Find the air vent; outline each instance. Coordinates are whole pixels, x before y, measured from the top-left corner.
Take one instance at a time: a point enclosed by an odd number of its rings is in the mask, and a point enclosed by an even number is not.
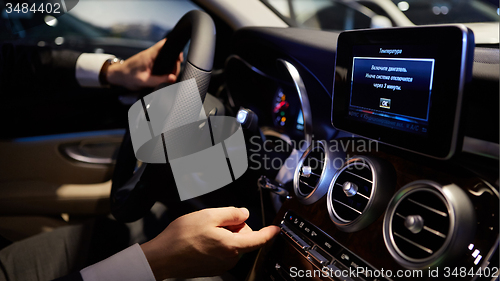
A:
[[[303,204],[311,204],[315,202],[325,195],[328,189],[329,182],[337,170],[333,168],[335,160],[340,158],[343,162],[345,158],[345,154],[338,152],[332,152],[324,141],[318,141],[308,147],[300,159],[294,175],[294,190],[297,197]]]
[[[458,255],[465,250],[472,239],[475,226],[474,208],[464,191],[455,185],[442,186],[434,182],[428,181],[417,181],[407,185],[397,192],[389,206],[384,219],[384,239],[389,251],[398,263],[408,268],[416,269],[436,266]],[[460,228],[460,236],[456,233]]]
[[[299,177],[298,190],[299,194],[305,197],[309,195],[317,187],[325,166],[325,154],[322,148],[318,147],[316,150],[312,150],[303,161],[301,168],[299,172]]]
[[[333,211],[337,218],[343,222],[351,222],[361,215],[364,211],[370,199],[372,193],[373,181],[372,170],[367,164],[360,162],[355,162],[345,167],[336,179],[334,189],[333,187],[332,202]]]
[[[381,215],[389,200],[395,183],[395,174],[394,169],[390,163],[378,158],[363,156],[359,156],[349,159],[346,163],[337,173],[332,180],[328,191],[327,204],[330,217],[339,229],[349,232],[360,230],[375,220]]]

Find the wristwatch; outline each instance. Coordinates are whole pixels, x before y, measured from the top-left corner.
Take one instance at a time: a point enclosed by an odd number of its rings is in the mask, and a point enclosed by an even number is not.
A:
[[[125,61],[121,59],[114,57],[116,58],[112,58],[105,61],[100,71],[99,76],[99,81],[102,87],[110,87],[110,85],[107,79],[107,73],[109,66],[116,63],[120,63],[120,64],[124,62]]]

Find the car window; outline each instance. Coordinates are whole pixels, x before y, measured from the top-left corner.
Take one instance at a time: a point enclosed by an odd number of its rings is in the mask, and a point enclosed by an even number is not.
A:
[[[308,1],[298,0],[282,1],[284,0],[264,0],[272,7],[293,26],[308,28],[327,30],[345,30],[363,28],[369,28],[371,23],[371,17],[375,14],[370,10],[355,2],[345,2],[325,0]]]
[[[109,31],[113,37],[121,37],[157,41],[163,37],[178,21],[188,11],[200,8],[188,0],[177,0],[173,1],[169,0],[160,1],[156,0],[141,0],[123,1],[109,0],[105,1],[99,0],[82,0],[70,13],[74,16],[91,24],[105,29]]]
[[[498,6],[496,10],[494,6],[487,2],[466,0],[452,1],[445,1],[441,0],[437,1],[407,0],[403,1],[397,0],[392,0],[405,15],[414,23],[418,25],[430,24],[453,23],[496,22],[499,20],[497,12]]]
[[[69,40],[96,38],[116,38],[155,42],[161,39],[185,13],[199,7],[187,0],[178,0],[174,1],[166,0],[129,0],[125,1],[111,0],[80,0],[77,5],[67,13],[56,18],[50,15],[45,15],[41,18],[36,14],[26,14],[17,16],[13,13],[7,14],[4,8],[2,12],[1,23],[5,30],[0,35],[5,39],[24,41],[28,43],[44,44],[51,44],[62,45]]]
[[[328,30],[345,30],[375,27],[404,26],[414,24],[420,25],[425,24],[460,23],[495,22],[499,21],[498,1],[483,0],[364,0],[261,0],[272,8],[292,26]]]

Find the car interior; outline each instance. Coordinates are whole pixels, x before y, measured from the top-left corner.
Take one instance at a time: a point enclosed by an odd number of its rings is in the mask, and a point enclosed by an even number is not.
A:
[[[124,59],[150,46],[166,35],[168,39],[155,63],[157,73],[168,73],[180,52],[185,54],[179,82],[195,78],[207,116],[230,116],[238,119],[244,135],[248,167],[244,174],[218,190],[187,200],[181,200],[170,164],[141,163],[134,155],[127,116],[129,107],[153,91],[127,91],[120,88],[98,89],[27,86],[20,93],[3,93],[2,111],[3,129],[0,135],[0,249],[23,239],[64,226],[104,219],[128,226],[129,243],[144,242],[158,234],[171,221],[185,214],[205,208],[232,206],[245,207],[250,210],[248,225],[254,229],[273,224],[281,228],[280,235],[260,250],[244,255],[223,280],[444,280],[498,280],[499,260],[499,92],[500,63],[498,42],[485,41],[477,26],[469,27],[468,22],[427,25],[397,26],[398,19],[371,7],[376,1],[332,1],[335,5],[319,8],[315,17],[285,17],[274,1],[253,1],[280,19],[284,27],[235,24],[245,20],[224,1],[197,0],[177,17],[171,30],[150,31],[158,36],[145,39],[118,38],[114,30],[97,27],[71,13],[57,17],[59,30],[52,35],[50,25],[34,25],[26,19],[2,17],[2,26],[22,29],[18,33],[0,32],[2,43],[34,45],[85,52],[107,52]],[[362,14],[362,19],[346,28],[348,20],[332,27],[336,15],[349,7]],[[383,15],[390,25],[373,28],[373,14]],[[64,37],[64,44],[53,40],[65,28],[79,27]],[[94,5],[96,1],[80,1],[73,9],[88,2]],[[498,41],[498,17],[495,35]]]

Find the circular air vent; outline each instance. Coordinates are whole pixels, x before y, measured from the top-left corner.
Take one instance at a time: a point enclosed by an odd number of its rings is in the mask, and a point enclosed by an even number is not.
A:
[[[307,148],[298,163],[294,176],[294,190],[297,197],[303,204],[311,204],[315,202],[325,195],[328,189],[328,185],[336,170],[334,167],[335,160],[340,158],[343,162],[345,158],[345,154],[338,152],[332,152],[324,141],[317,141]]]
[[[349,159],[333,178],[328,191],[327,202],[330,217],[339,229],[349,232],[353,232],[362,229],[375,220],[381,215],[387,204],[394,188],[395,180],[395,171],[391,164],[383,160],[377,158],[364,156],[360,156]]]
[[[384,238],[387,248],[396,261],[407,268],[417,269],[436,266],[459,255],[465,249],[472,239],[475,227],[475,214],[473,206],[464,191],[455,185],[442,186],[434,182],[428,181],[416,181],[405,186],[395,194],[387,210],[384,220]],[[458,232],[460,229],[460,237]]]

